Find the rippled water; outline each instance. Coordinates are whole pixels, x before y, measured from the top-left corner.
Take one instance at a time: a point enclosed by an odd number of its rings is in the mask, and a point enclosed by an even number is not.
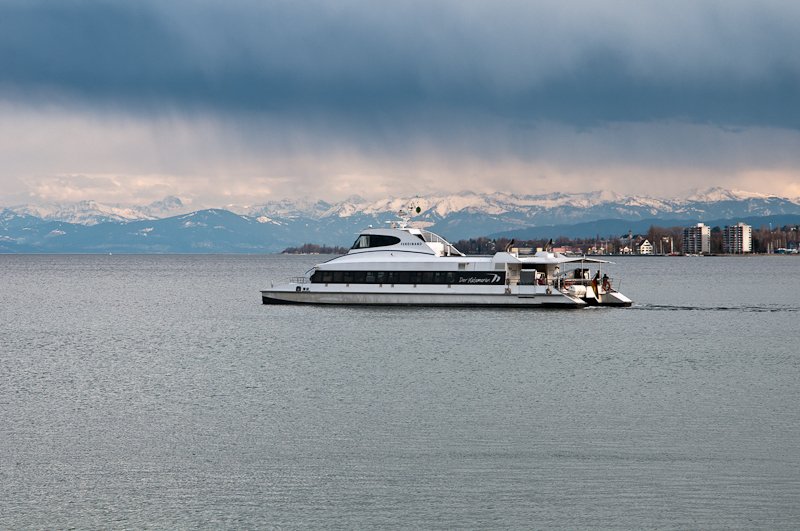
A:
[[[0,256],[0,528],[282,527],[533,528],[796,528],[800,522],[800,259],[788,257],[618,259],[610,270],[636,304],[630,309],[540,310],[346,308],[260,305],[259,289],[305,270],[320,257],[254,256]]]

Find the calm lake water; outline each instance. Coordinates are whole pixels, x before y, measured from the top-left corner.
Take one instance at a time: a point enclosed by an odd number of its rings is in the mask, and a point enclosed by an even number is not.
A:
[[[609,270],[636,304],[629,309],[527,310],[261,306],[259,289],[300,273],[324,256],[0,256],[0,528],[258,528],[262,527],[403,528],[798,528],[800,522],[800,261],[797,257],[621,258]]]

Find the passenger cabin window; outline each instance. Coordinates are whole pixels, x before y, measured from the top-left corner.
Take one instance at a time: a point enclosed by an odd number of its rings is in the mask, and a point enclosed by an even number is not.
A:
[[[392,236],[378,235],[371,235],[361,234],[353,245],[351,249],[359,249],[379,247],[394,245],[400,242],[400,238]]]
[[[506,272],[480,272],[432,271],[318,271],[314,272],[311,278],[311,283],[340,284],[376,284],[380,285],[387,284],[409,284],[413,285],[422,284],[481,284],[488,285],[505,283]],[[524,271],[523,273],[532,275],[534,271]]]

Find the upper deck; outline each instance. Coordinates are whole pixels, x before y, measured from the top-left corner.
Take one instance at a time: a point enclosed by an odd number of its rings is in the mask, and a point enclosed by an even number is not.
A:
[[[350,255],[379,252],[405,252],[431,255],[439,257],[464,256],[461,252],[446,240],[434,233],[418,228],[393,226],[388,228],[370,228],[362,231],[347,254]]]

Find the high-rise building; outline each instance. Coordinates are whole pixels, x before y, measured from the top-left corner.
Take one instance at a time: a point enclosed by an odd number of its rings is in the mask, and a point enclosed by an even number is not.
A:
[[[752,252],[752,227],[740,221],[737,225],[724,227],[723,232],[723,252],[730,254],[739,254]]]
[[[684,253],[689,254],[710,254],[710,227],[706,226],[702,223],[698,223],[696,226],[688,227],[683,230],[683,241]]]

